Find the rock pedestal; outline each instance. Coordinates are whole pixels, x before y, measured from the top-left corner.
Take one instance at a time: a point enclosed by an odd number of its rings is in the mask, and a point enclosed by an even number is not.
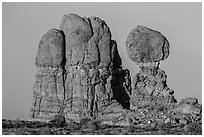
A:
[[[163,70],[159,69],[158,65],[154,66],[156,64],[149,63],[147,67],[147,64],[145,67],[144,64],[140,68],[140,72],[136,74],[136,75],[133,82],[133,91],[131,96],[130,107],[130,108],[134,110],[140,108],[145,107],[149,107],[156,108],[161,105],[168,106],[172,104],[170,103],[175,103],[177,102],[173,95],[174,93],[174,91],[167,86],[167,81],[166,83],[167,76]]]

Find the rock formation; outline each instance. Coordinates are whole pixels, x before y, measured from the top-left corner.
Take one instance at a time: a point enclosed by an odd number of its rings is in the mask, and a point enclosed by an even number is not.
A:
[[[63,70],[65,52],[64,51],[65,47],[64,46],[65,41],[63,32],[55,29],[52,29],[47,32],[42,38],[39,45],[35,64],[36,64],[37,68],[36,75],[36,79],[33,90],[33,103],[31,111],[31,117],[36,119],[40,119],[49,120],[55,117],[55,115],[62,113],[63,104],[64,98],[64,68]]]
[[[175,107],[173,111],[176,113],[190,114],[194,115],[198,114],[202,114],[201,113],[202,106],[198,103],[198,99],[194,98],[189,98],[191,97],[183,99],[182,99],[179,104]]]
[[[187,122],[184,118],[186,114],[193,114],[194,117],[199,117],[201,113],[201,107],[197,99],[189,98],[183,99],[179,104],[174,96],[174,91],[168,87],[166,80],[167,80],[167,76],[164,71],[159,68],[160,61],[161,61],[167,58],[169,54],[169,50],[170,46],[168,40],[159,32],[139,25],[130,32],[127,39],[126,44],[127,52],[130,59],[135,62],[139,66],[140,70],[135,76],[132,83],[132,88],[133,88],[130,100],[130,109],[135,111],[130,113],[128,118],[129,122],[134,125],[141,124],[145,124],[147,125],[154,122],[159,123],[166,123],[174,121],[174,124],[177,119],[177,123]]]
[[[196,98],[187,98],[178,103],[174,96],[174,91],[167,86],[167,76],[165,72],[159,68],[160,61],[166,59],[169,55],[169,50],[170,46],[168,40],[159,32],[143,26],[139,26],[132,30],[127,38],[126,45],[128,56],[133,61],[139,66],[140,70],[135,76],[132,83],[129,69],[122,69],[122,62],[117,47],[116,41],[112,40],[110,29],[104,21],[97,17],[81,17],[75,14],[68,14],[63,17],[59,30],[55,29],[49,30],[41,39],[39,45],[35,64],[37,68],[36,75],[36,79],[33,90],[33,102],[30,116],[35,119],[47,120],[60,126],[65,125],[64,122],[76,121],[78,122],[87,118],[101,121],[102,124],[121,125],[132,125],[141,127],[146,126],[154,127],[155,125],[164,123],[185,124],[194,121],[201,121],[202,108]]]
[[[127,49],[128,53],[130,59],[138,64],[140,68],[140,72],[135,75],[133,82],[133,89],[134,89],[132,93],[130,102],[131,104],[130,108],[134,110],[143,107],[156,107],[162,104],[162,105],[169,106],[171,102],[172,103],[176,103],[176,100],[173,95],[174,91],[168,87],[166,82],[167,76],[164,71],[159,68],[159,64],[161,60],[163,60],[167,58],[169,54],[169,43],[165,37],[160,33],[158,32],[142,26],[137,26],[137,28],[133,29],[130,33],[127,39],[126,44]]]
[[[133,61],[137,63],[141,63],[158,62],[167,58],[169,54],[169,43],[167,40],[161,33],[139,25],[131,31],[127,39],[126,43],[127,51],[129,58]]]
[[[40,74],[45,73],[44,79],[39,82],[37,74],[36,75],[36,83],[34,87],[34,96],[33,107],[31,111],[32,118],[52,119],[59,114],[65,116],[67,121],[71,120],[78,121],[81,119],[88,117],[95,117],[99,116],[104,118],[109,113],[119,113],[124,112],[124,108],[129,108],[129,95],[130,89],[126,87],[130,86],[130,82],[125,84],[125,78],[130,81],[129,71],[123,70],[121,66],[122,63],[117,50],[117,42],[111,39],[111,33],[109,28],[105,22],[97,17],[83,18],[75,14],[68,14],[63,17],[60,27],[61,31],[53,30],[54,36],[49,32],[43,37],[39,45],[36,61],[37,68],[40,64]],[[52,90],[47,90],[47,87],[52,88]],[[43,92],[47,92],[44,96]],[[53,115],[49,114],[53,111]],[[38,91],[40,94],[36,95]],[[51,102],[55,103],[53,106]],[[40,79],[42,79],[41,75]]]

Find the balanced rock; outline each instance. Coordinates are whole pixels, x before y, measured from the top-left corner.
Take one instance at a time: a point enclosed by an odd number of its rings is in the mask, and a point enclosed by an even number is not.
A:
[[[132,83],[132,93],[130,99],[130,109],[135,111],[129,112],[128,120],[131,125],[141,125],[145,123],[148,125],[148,123],[158,123],[156,124],[170,123],[174,125],[182,124],[184,125],[190,122],[195,122],[200,121],[201,117],[201,106],[196,98],[187,98],[182,100],[178,103],[174,96],[174,91],[168,87],[167,82],[167,76],[165,72],[159,68],[160,61],[166,59],[169,54],[169,43],[165,37],[161,33],[142,26],[138,26],[138,27],[132,30],[129,35],[126,42],[126,46],[128,54],[130,59],[135,62],[139,66],[140,70],[135,76]]]
[[[169,43],[165,37],[159,32],[154,30],[152,30],[146,27],[142,26],[139,25],[130,32],[127,39],[126,44],[127,51],[129,58],[133,61],[137,63],[141,63],[156,62],[163,60],[167,58],[169,54]]]
[[[56,115],[60,115],[64,113],[63,112],[62,110],[64,105],[63,106],[64,96],[64,78],[63,63],[65,54],[64,49],[65,49],[64,44],[65,42],[63,32],[55,29],[52,29],[47,32],[42,38],[39,44],[38,51],[36,59],[37,72],[36,73],[36,80],[33,89],[33,103],[30,115],[32,118],[39,119],[48,120],[53,119]]]
[[[157,104],[162,104],[167,106],[171,103],[176,103],[176,100],[173,95],[174,93],[175,92],[168,87],[166,82],[167,76],[163,70],[159,69],[159,65],[160,61],[165,59],[168,58],[170,45],[166,38],[159,32],[140,25],[139,25],[131,31],[127,39],[126,44],[127,52],[129,56],[129,58],[137,64],[139,65],[140,71],[141,72],[137,73],[132,83],[133,89],[130,101],[130,108],[134,110],[140,108],[155,106],[157,106]]]

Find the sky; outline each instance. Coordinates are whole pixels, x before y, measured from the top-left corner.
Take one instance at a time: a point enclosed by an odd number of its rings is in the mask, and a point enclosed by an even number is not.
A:
[[[130,70],[132,79],[137,72],[140,72],[138,66],[128,58],[125,43],[128,35],[131,30],[138,25],[142,25],[161,32],[168,40],[170,44],[170,56],[165,60],[160,62],[160,69],[165,70],[168,77],[167,80],[167,85],[176,92],[174,94],[178,101],[187,97],[194,97],[199,99],[199,103],[202,103],[202,3],[133,3],[3,3],[2,6],[2,118],[13,119],[29,119],[29,113],[32,103],[33,87],[35,80],[35,73],[36,69],[35,64],[35,58],[37,54],[38,45],[42,36],[50,29],[55,28],[59,29],[59,28],[63,15],[69,13],[75,13],[83,17],[97,16],[98,17],[105,21],[110,28],[112,35],[112,39],[117,41],[119,53],[122,59],[122,67]]]

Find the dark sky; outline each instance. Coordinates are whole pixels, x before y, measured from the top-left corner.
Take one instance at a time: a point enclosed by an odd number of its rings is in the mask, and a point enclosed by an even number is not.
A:
[[[110,28],[112,33],[112,39],[116,40],[118,44],[118,49],[123,62],[123,67],[130,69],[132,78],[139,70],[137,65],[128,58],[125,46],[125,42],[129,32],[138,25],[142,25],[161,32],[166,37],[170,43],[170,56],[165,60],[161,62],[160,68],[166,71],[168,76],[167,83],[169,87],[175,91],[175,96],[179,102],[181,98],[190,97],[194,97],[198,98],[200,103],[202,102],[202,29],[202,7],[201,3],[3,3],[2,24],[2,42],[3,46],[2,81],[2,117],[12,119],[17,118],[24,119],[28,119],[28,115],[32,104],[32,94],[35,77],[35,67],[34,63],[37,52],[38,45],[41,38],[49,29],[55,28],[59,28],[63,15],[69,13],[75,13],[81,16],[97,16],[104,20]]]

